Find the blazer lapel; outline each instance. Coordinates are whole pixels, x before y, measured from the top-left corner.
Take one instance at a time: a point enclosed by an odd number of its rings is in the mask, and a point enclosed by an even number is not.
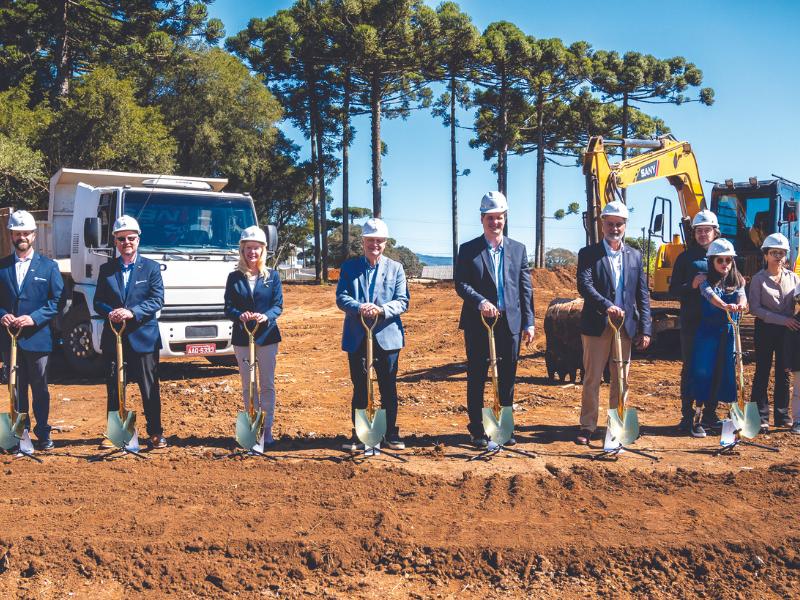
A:
[[[16,272],[16,258],[12,255],[11,259],[11,263],[9,267],[5,269],[6,275],[10,281],[11,284],[11,288],[16,296],[19,297],[20,289],[17,283]]]
[[[358,299],[358,289],[360,286],[361,292],[361,302],[369,302],[369,292],[366,275],[366,258],[362,257],[359,264],[358,276],[356,280],[356,299]]]
[[[503,242],[502,265],[502,269],[504,285],[504,296],[507,289],[508,289],[509,273],[509,248],[508,239],[504,235]],[[509,305],[505,301],[505,296],[504,298],[504,303],[507,307]]]
[[[40,259],[38,254],[34,253],[33,257],[31,258],[29,267],[27,272],[19,288],[18,293],[21,296],[26,284],[34,275],[36,271],[37,266],[39,265]],[[13,276],[16,283],[16,271]]]
[[[382,290],[382,283],[386,276],[387,265],[387,261],[382,256],[378,263],[377,267],[377,271],[375,276],[374,289],[374,301],[377,303],[378,298],[380,290]]]
[[[481,256],[483,260],[485,269],[489,272],[490,276],[496,287],[497,287],[497,283],[494,270],[493,263],[488,249],[488,245],[483,239],[483,249],[481,252]]]
[[[608,288],[613,299],[615,289],[613,273],[611,269],[610,260],[606,250],[605,245],[601,242],[600,244],[602,269],[608,284]]]

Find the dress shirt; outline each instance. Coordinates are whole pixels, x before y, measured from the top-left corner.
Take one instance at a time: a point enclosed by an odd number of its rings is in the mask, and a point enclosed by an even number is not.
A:
[[[624,295],[623,297],[624,284],[623,257],[622,252],[625,244],[621,244],[619,250],[614,251],[605,239],[602,240],[611,269],[614,280],[615,292],[615,299],[614,304],[619,307],[623,307]]]
[[[505,311],[504,290],[503,268],[504,254],[502,241],[495,249],[488,240],[486,240],[488,252],[491,259],[498,296],[498,303],[497,308],[501,311]]]
[[[34,253],[32,251],[26,258],[20,258],[16,253],[14,254],[15,260],[16,277],[18,288],[21,288],[23,282],[28,271],[29,270]]]

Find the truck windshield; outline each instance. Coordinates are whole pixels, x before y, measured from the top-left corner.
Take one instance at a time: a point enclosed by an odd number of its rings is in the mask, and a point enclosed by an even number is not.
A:
[[[765,197],[753,197],[745,198],[731,194],[727,195],[723,194],[717,200],[716,210],[722,235],[731,241],[739,252],[760,252],[760,247],[767,235],[774,233],[772,206],[771,198]]]
[[[160,190],[146,191],[124,191],[123,201],[124,213],[136,218],[142,230],[140,247],[142,251],[161,251],[168,250],[190,252],[194,250],[234,250],[238,248],[240,234],[243,229],[256,224],[251,199],[244,197],[235,198],[197,194],[183,194]]]

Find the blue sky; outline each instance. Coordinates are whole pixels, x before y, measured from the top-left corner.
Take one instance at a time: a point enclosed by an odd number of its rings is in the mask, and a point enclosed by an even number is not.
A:
[[[464,0],[459,3],[481,32],[493,21],[509,20],[536,38],[559,37],[567,44],[586,39],[596,49],[643,52],[662,58],[681,55],[704,70],[703,86],[714,87],[717,102],[709,108],[695,103],[678,106],[650,104],[645,110],[664,119],[678,138],[692,143],[703,180],[767,178],[773,173],[800,182],[797,142],[800,138],[800,3],[792,0],[675,1],[668,3],[606,3],[582,0],[563,2],[531,0]],[[421,253],[447,256],[451,250],[449,132],[429,111],[417,111],[407,120],[383,120],[382,138],[390,151],[383,161],[383,215],[398,243]],[[480,234],[478,207],[482,193],[496,188],[496,177],[479,149],[469,149],[470,131],[462,130],[458,142],[459,169],[471,169],[471,175],[459,178],[459,242],[464,242]],[[534,242],[535,157],[531,155],[509,159],[509,236],[526,244],[531,253]],[[351,150],[350,202],[354,205],[371,207],[369,125],[367,117],[354,119],[357,135]],[[228,36],[243,29],[251,17],[266,17],[292,5],[291,1],[216,0],[210,7],[211,16],[222,18]],[[546,167],[546,215],[575,201],[585,206],[584,180],[579,167]],[[628,203],[634,209],[627,234],[638,235],[649,219],[652,198],[657,195],[675,198],[674,190],[664,182],[638,185],[629,192]],[[577,216],[546,221],[545,246],[579,249],[586,238]],[[341,206],[341,179],[332,183],[333,206]],[[309,155],[308,141],[296,136],[304,157]],[[462,125],[472,124],[472,116],[462,115]],[[711,184],[704,183],[706,195],[710,196]]]

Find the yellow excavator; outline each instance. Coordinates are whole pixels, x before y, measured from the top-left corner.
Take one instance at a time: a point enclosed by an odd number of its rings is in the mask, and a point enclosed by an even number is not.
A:
[[[654,140],[605,140],[600,136],[591,137],[583,161],[583,171],[586,178],[587,206],[583,219],[588,243],[598,243],[603,237],[600,215],[606,204],[613,200],[624,200],[624,191],[631,186],[665,178],[676,189],[680,214],[680,232],[672,234],[673,212],[671,199],[656,197],[652,206],[648,239],[657,238],[663,242],[657,252],[652,279],[651,298],[658,300],[669,300],[669,282],[675,260],[685,248],[684,240],[691,236],[691,221],[695,214],[706,207],[705,199],[696,159],[689,142],[676,140],[672,135],[666,135]],[[577,370],[582,372],[578,317],[580,300],[555,299],[548,309],[545,319],[545,332],[547,337],[546,364],[551,379],[557,374],[563,379],[569,375],[574,381]],[[651,305],[654,336],[679,328],[679,309],[677,301],[660,306]],[[615,163],[609,162],[608,151],[621,148],[649,150]],[[649,255],[643,261],[649,265]]]
[[[587,205],[584,222],[589,243],[598,243],[602,238],[602,227],[599,216],[605,205],[614,199],[623,200],[623,191],[634,185],[665,178],[676,189],[681,218],[680,223],[681,233],[664,237],[664,233],[672,222],[672,200],[656,196],[651,212],[649,235],[658,237],[664,242],[657,251],[653,275],[652,296],[657,299],[667,298],[670,277],[675,259],[685,249],[684,240],[691,238],[691,221],[695,214],[706,207],[705,199],[696,159],[689,142],[676,140],[671,134],[655,140],[605,140],[600,136],[591,138],[583,160],[583,172],[586,177]],[[651,150],[613,164],[608,161],[607,149],[621,147]]]

